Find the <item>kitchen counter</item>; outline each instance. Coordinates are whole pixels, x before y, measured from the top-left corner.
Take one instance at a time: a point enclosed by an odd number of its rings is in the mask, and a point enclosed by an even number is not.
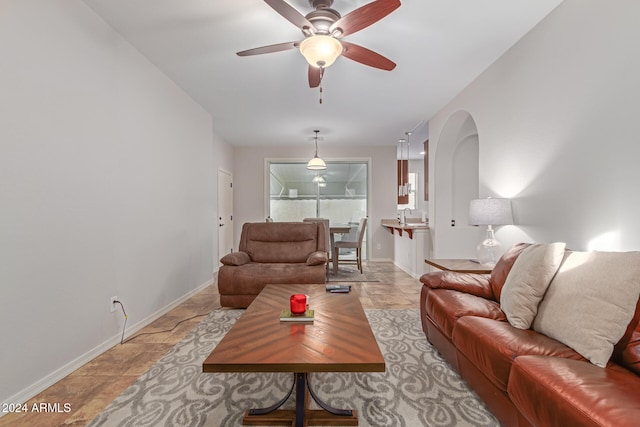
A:
[[[404,224],[400,224],[397,219],[384,219],[381,221],[381,225],[389,230],[393,235],[394,231],[397,231],[399,236],[402,236],[404,231],[411,240],[413,237],[413,232],[416,230],[429,230],[428,222],[421,222],[421,218],[408,218]]]
[[[428,223],[422,222],[420,218],[407,218],[407,222],[401,225],[397,219],[382,220],[381,225],[389,230],[393,236],[394,244],[394,265],[395,265],[415,278],[418,278],[427,271],[424,259],[429,257],[431,252],[431,238]]]

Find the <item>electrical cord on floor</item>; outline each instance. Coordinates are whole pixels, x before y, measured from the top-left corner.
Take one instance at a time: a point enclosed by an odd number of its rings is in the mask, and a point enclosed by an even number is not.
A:
[[[147,332],[138,334],[131,337],[125,341],[124,338],[126,324],[128,317],[125,310],[124,306],[121,302],[116,300],[114,304],[118,303],[121,307],[125,318],[125,323],[124,321],[122,336],[120,344],[124,344],[133,340],[141,336],[158,334],[162,333],[171,332],[177,328],[181,324],[187,321],[202,317],[206,316],[210,313],[198,314],[193,316],[182,320],[175,324],[171,329],[153,332]]]
[[[115,300],[114,299],[113,304],[119,304],[121,307],[123,314],[125,318],[122,333],[120,345],[124,343],[124,335],[128,316],[125,310],[124,306],[121,301],[117,300]]]

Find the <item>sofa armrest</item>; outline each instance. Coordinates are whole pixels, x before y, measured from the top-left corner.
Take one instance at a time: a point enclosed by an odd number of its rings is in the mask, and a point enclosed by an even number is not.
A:
[[[240,252],[233,252],[226,255],[219,260],[224,265],[234,266],[238,266],[243,265],[250,262],[251,260],[249,256],[246,252],[238,251]]]
[[[326,264],[328,261],[328,256],[326,252],[324,251],[316,251],[311,253],[308,257],[306,261],[306,265],[310,266],[321,265]]]
[[[420,281],[429,288],[434,289],[445,289],[454,290],[491,300],[495,300],[489,279],[490,274],[479,274],[463,273],[447,271],[438,271],[425,274],[421,276]]]

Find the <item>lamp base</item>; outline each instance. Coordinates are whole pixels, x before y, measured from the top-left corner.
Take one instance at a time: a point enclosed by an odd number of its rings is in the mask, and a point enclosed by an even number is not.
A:
[[[502,245],[495,239],[494,232],[490,224],[487,229],[487,233],[486,238],[477,245],[477,255],[478,261],[481,265],[493,268],[496,264],[503,251],[502,250]]]

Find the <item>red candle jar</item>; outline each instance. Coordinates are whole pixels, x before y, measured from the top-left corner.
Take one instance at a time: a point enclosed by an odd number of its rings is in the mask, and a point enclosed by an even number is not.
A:
[[[303,294],[293,294],[290,298],[290,310],[293,315],[303,315],[307,308],[307,296]]]

